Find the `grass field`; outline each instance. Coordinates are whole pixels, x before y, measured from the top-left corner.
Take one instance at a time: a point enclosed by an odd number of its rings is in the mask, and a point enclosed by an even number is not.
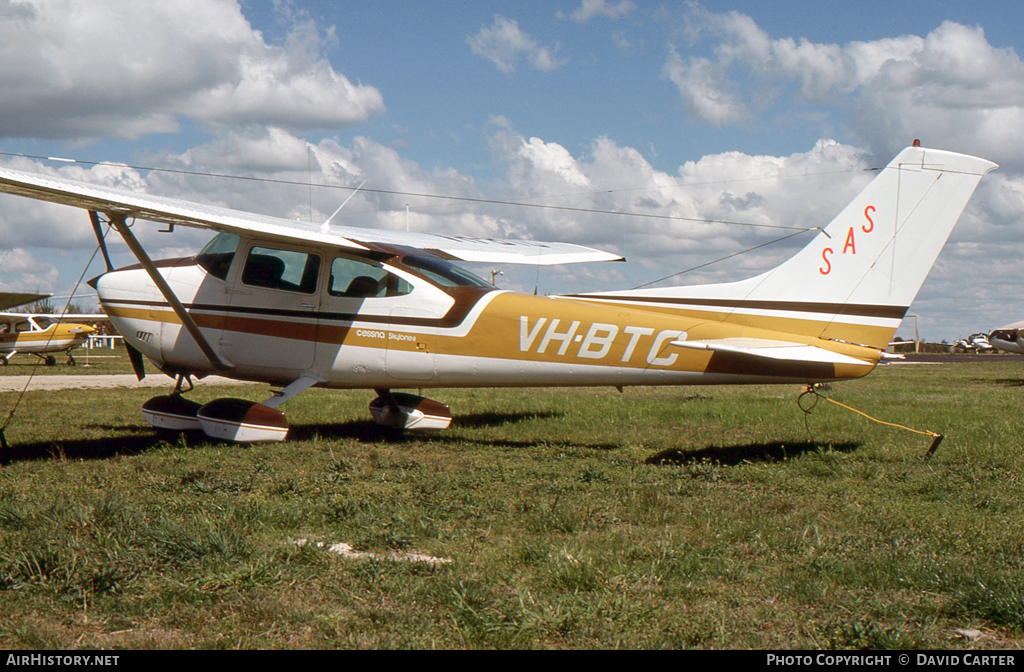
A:
[[[67,356],[62,353],[55,353],[56,364],[49,366],[41,363],[37,355],[20,353],[13,356],[6,365],[0,366],[0,376],[15,375],[62,375],[115,374],[132,372],[130,363],[123,347],[114,349],[106,348],[96,348],[89,350],[78,348],[72,351],[77,364],[73,367],[67,365]]]
[[[796,403],[799,386],[720,388],[435,391],[429,395],[453,406],[454,428],[430,435],[395,435],[373,425],[365,408],[373,393],[311,390],[284,405],[293,430],[286,443],[246,446],[215,443],[198,436],[159,437],[143,423],[138,408],[153,390],[30,392],[8,430],[0,486],[0,648],[338,648],[342,647],[647,648],[1018,648],[1024,641],[1024,456],[1024,362],[1013,362],[887,366],[864,379],[838,385],[828,395],[880,418],[947,436],[931,461],[922,460],[931,438],[881,426],[824,401],[806,418]],[[199,401],[224,396],[264,399],[265,386],[196,389]],[[328,549],[341,542],[375,556],[351,560]],[[451,562],[420,562],[394,558],[418,552]],[[0,410],[5,417],[15,395],[2,394]]]

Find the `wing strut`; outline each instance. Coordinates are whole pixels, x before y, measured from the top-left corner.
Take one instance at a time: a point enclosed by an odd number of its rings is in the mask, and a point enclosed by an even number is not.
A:
[[[92,224],[98,244],[104,258],[106,268],[108,272],[114,270],[113,266],[110,259],[103,234],[101,225],[98,214],[95,210],[90,210],[89,213]]]
[[[121,214],[114,216],[110,216],[111,223],[125,241],[128,246],[170,305],[186,329],[193,338],[211,364],[220,371],[228,371],[234,368],[233,365],[221,359],[213,349],[183,305],[178,299],[137,240],[126,223],[126,215]]]

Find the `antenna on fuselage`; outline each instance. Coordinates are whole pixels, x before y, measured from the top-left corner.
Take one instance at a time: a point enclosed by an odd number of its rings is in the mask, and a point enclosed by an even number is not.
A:
[[[345,200],[327,220],[325,220],[321,226],[321,230],[325,232],[329,231],[329,226],[331,221],[345,206],[355,195],[361,188],[365,184],[367,180],[364,180]]]

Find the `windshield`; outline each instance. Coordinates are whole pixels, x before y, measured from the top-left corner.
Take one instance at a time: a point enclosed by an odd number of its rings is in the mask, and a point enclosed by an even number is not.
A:
[[[413,255],[404,257],[401,262],[407,266],[418,271],[443,287],[472,286],[492,288],[491,284],[468,271],[439,258]]]
[[[239,237],[233,234],[225,233],[220,233],[211,240],[200,252],[196,258],[197,263],[210,274],[222,280],[226,279],[239,242]]]

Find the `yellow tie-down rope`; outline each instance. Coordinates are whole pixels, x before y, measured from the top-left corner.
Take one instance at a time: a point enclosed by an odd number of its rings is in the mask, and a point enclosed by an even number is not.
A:
[[[830,389],[825,383],[815,383],[806,386],[798,398],[798,405],[805,414],[805,427],[807,421],[807,417],[816,405],[819,398],[854,412],[874,422],[884,425],[901,429],[918,434],[929,436],[933,438],[932,443],[924,457],[925,462],[931,458],[944,438],[944,435],[927,430],[920,430],[894,423],[883,421],[873,417],[855,408],[821,395],[818,390]],[[814,403],[805,408],[801,400],[808,394],[814,395]]]

